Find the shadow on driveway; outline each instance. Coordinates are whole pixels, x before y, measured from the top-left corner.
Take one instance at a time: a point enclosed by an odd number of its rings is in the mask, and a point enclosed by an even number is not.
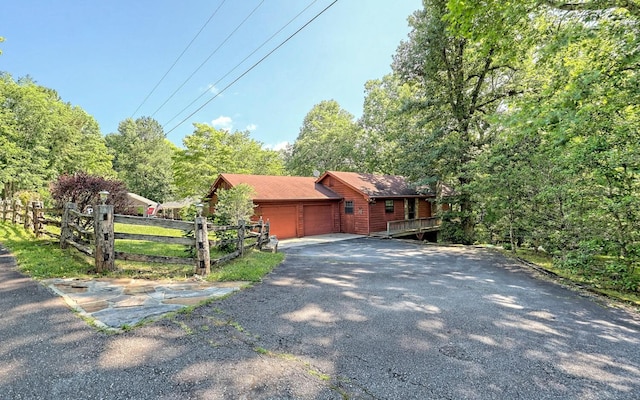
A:
[[[286,260],[260,284],[241,291],[233,296],[117,336],[94,331],[42,286],[19,274],[8,263],[0,264],[0,393],[9,398],[37,399],[125,398],[148,399],[343,399],[511,399],[635,399],[640,391],[640,323],[637,314],[607,307],[553,283],[537,279],[531,271],[511,260],[483,249],[430,246],[391,240],[360,239],[286,249]]]

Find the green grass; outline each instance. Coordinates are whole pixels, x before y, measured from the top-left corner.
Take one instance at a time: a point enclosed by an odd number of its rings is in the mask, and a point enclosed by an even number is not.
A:
[[[114,226],[114,231],[120,233],[142,234],[162,236],[168,236],[183,237],[184,232],[178,229],[173,229],[161,227],[148,226],[142,225],[135,225],[115,223]]]
[[[44,279],[60,277],[95,277],[93,260],[72,248],[64,250],[60,249],[59,244],[47,238],[36,238],[21,227],[7,222],[0,222],[0,242],[16,256],[20,270],[36,279]],[[269,272],[283,260],[284,255],[253,251],[248,251],[245,257],[232,260],[224,265],[212,268],[212,273],[205,278],[209,281],[242,281],[259,282],[265,274]],[[117,271],[106,273],[102,276],[147,279],[161,279],[184,280],[194,275],[194,266],[187,259],[184,265],[177,265],[153,263],[147,263],[116,260]],[[116,240],[116,251],[150,255],[181,257],[189,257],[185,252],[186,246],[143,241],[125,240]],[[182,231],[171,229],[141,226],[116,224],[115,232],[149,234],[163,236],[182,236]],[[211,258],[215,259],[224,253],[211,249]]]
[[[74,250],[61,250],[59,244],[53,242],[47,238],[36,239],[33,234],[26,231],[21,227],[7,222],[0,222],[0,242],[10,250],[17,260],[20,270],[36,279],[43,279],[57,277],[90,277],[89,272],[93,267],[84,256]]]
[[[572,282],[581,284],[587,287],[592,291],[606,296],[610,298],[634,305],[640,308],[640,294],[607,288],[608,284],[604,278],[597,282],[571,270],[555,267],[551,256],[545,253],[527,249],[518,249],[516,255],[518,257],[534,264],[544,269]],[[510,251],[502,250],[503,253],[510,256],[515,255]],[[636,271],[637,275],[640,271]]]
[[[282,262],[284,258],[284,254],[280,253],[275,253],[254,251],[250,251],[244,257],[236,259],[218,268],[212,268],[211,274],[204,278],[208,281],[242,281],[257,282],[261,281],[263,276],[270,272],[276,266]]]

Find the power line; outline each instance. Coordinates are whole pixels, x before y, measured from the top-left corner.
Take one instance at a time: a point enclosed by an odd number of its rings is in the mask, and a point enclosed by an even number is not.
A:
[[[169,134],[179,126],[185,122],[194,115],[201,110],[212,101],[233,85],[266,59],[267,58],[290,40],[335,4],[339,0],[335,0],[316,15],[291,35],[282,42],[234,80],[226,86],[216,94],[210,99],[197,109],[186,117],[176,125],[165,133]]]
[[[186,52],[194,42],[200,34],[213,18],[225,2],[227,0],[223,0],[220,4],[214,11],[208,19],[177,58],[170,67],[160,79],[157,83],[144,99],[138,106],[131,116],[132,119],[135,115],[146,102],[149,98],[155,91],[165,78],[175,66],[181,58]]]
[[[314,0],[301,11],[296,15],[292,18],[283,26],[276,32],[267,39],[258,47],[230,70],[223,76],[216,81],[212,86],[216,86],[220,82],[234,71],[248,59],[264,46],[287,27],[295,20],[319,0]],[[166,126],[195,103],[202,97],[207,94],[207,91],[204,91],[190,103],[165,123],[162,126]]]
[[[153,112],[152,117],[156,115],[158,111],[168,103],[171,99],[209,60],[235,33],[257,10],[264,2],[266,0],[262,0],[251,12],[224,40],[195,70],[189,76],[162,104]]]

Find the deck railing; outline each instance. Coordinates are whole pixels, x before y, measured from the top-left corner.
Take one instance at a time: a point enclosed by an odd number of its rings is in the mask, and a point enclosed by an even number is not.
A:
[[[429,218],[422,218],[406,220],[390,221],[387,222],[387,235],[390,236],[395,233],[406,232],[421,232],[433,229],[439,227],[441,223],[439,218],[435,217],[431,217]]]

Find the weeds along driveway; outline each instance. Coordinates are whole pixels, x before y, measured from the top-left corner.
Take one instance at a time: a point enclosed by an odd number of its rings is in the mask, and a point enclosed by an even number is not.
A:
[[[351,241],[289,249],[285,262],[261,285],[225,300],[219,307],[257,338],[258,345],[277,354],[290,355],[306,362],[327,376],[351,398],[392,399],[531,399],[559,398],[568,399],[637,399],[640,392],[640,321],[637,315],[606,307],[556,284],[541,280],[512,260],[483,249],[429,246],[409,242],[360,239]]]
[[[396,241],[360,239],[288,249],[285,262],[259,284],[229,297],[116,336],[94,331],[42,286],[19,274],[0,256],[0,399],[344,399],[635,399],[640,391],[640,322],[637,315],[609,308],[550,282],[535,278],[528,270],[499,255],[480,249],[439,247]]]

